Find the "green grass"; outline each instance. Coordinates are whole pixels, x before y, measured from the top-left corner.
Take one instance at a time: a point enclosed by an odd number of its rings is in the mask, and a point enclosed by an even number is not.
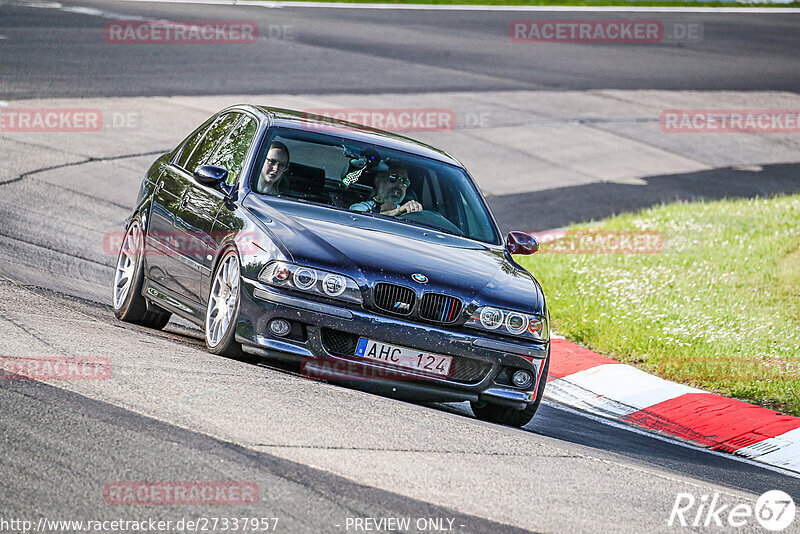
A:
[[[626,6],[707,7],[771,7],[796,8],[800,7],[800,2],[782,3],[765,1],[741,2],[736,1],[724,2],[649,0],[299,0],[303,1],[328,1],[350,3],[414,4],[468,5],[498,5],[533,6]]]
[[[608,356],[666,378],[798,416],[800,416],[800,194],[766,199],[733,200],[708,203],[678,203],[654,207],[635,214],[623,215],[573,229],[633,230],[662,232],[665,249],[656,254],[547,254],[545,242],[540,253],[520,260],[542,282],[556,332]]]

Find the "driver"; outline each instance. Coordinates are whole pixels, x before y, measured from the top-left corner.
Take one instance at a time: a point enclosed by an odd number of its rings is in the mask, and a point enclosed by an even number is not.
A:
[[[420,211],[424,208],[417,200],[410,200],[403,204],[410,182],[406,169],[400,165],[391,163],[387,172],[381,172],[376,176],[372,194],[372,200],[354,204],[349,208],[354,211],[371,212],[378,212],[383,215],[396,216],[406,213]]]
[[[281,180],[289,164],[289,151],[285,144],[278,141],[273,141],[269,147],[262,170],[259,174],[256,190],[264,194],[277,195],[281,193]]]

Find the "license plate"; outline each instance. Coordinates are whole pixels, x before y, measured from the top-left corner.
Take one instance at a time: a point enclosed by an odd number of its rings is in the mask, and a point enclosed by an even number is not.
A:
[[[367,339],[362,337],[358,342],[355,355],[367,359],[382,362],[389,365],[448,377],[452,363],[452,357],[422,352],[409,348],[396,346]]]

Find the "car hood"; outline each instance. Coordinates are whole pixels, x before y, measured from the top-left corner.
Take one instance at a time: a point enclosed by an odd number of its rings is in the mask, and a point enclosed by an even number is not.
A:
[[[383,218],[321,207],[280,199],[266,199],[249,195],[243,204],[265,224],[285,249],[284,253],[295,263],[348,274],[365,287],[382,280],[414,288],[419,292],[441,292],[459,297],[466,303],[475,302],[542,314],[544,305],[540,287],[529,273],[510,260],[502,246],[490,245]],[[424,275],[428,280],[422,285],[411,278],[416,273]]]

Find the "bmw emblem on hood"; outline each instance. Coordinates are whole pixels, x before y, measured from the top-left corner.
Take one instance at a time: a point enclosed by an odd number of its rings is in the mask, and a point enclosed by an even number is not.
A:
[[[428,282],[428,278],[424,275],[419,273],[415,273],[413,274],[412,275],[412,279],[417,282],[423,284]]]

